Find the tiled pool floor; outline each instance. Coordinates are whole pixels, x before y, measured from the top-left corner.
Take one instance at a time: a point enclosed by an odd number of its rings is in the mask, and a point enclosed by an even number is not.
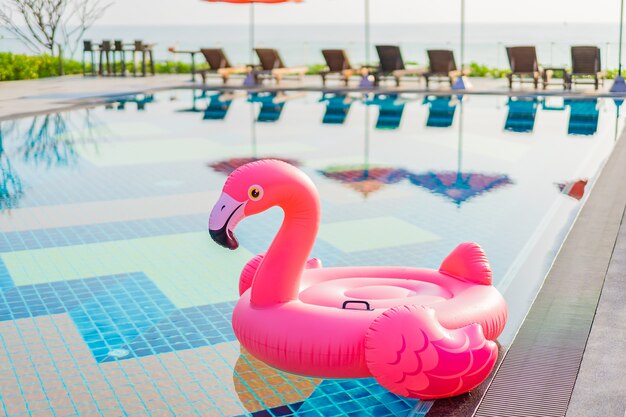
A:
[[[471,97],[462,103],[455,98],[390,97],[360,101],[359,97],[320,101],[320,94],[289,94],[284,100],[262,97],[249,101],[241,94],[220,97],[189,91],[172,91],[86,110],[1,123],[0,165],[2,172],[0,266],[0,410],[10,416],[68,415],[365,416],[425,415],[431,403],[404,399],[389,393],[372,380],[322,380],[290,375],[268,367],[241,350],[231,330],[230,315],[237,296],[237,275],[246,261],[266,248],[280,223],[281,214],[274,210],[239,226],[240,249],[231,253],[215,245],[206,234],[207,215],[228,173],[245,160],[270,156],[290,160],[310,175],[320,190],[323,209],[322,225],[313,254],[327,265],[385,264],[435,267],[459,241],[476,240],[486,249],[494,270],[494,281],[511,306],[511,323],[500,342],[510,341],[580,204],[580,197],[570,191],[577,180],[589,179],[589,187],[611,149],[617,127],[613,101],[563,103],[563,110],[550,110],[543,98],[512,100],[501,97]]]

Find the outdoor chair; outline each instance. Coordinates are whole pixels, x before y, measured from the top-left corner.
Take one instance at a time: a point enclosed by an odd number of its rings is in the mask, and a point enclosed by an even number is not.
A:
[[[126,50],[124,44],[122,40],[114,40],[114,48],[112,53],[113,57],[113,73],[117,75],[117,60],[119,56],[120,68],[120,75],[125,76],[126,74]]]
[[[457,68],[454,56],[453,51],[449,50],[428,50],[427,52],[429,60],[429,69],[424,75],[426,86],[427,88],[431,80],[442,82],[448,82],[451,86],[458,77],[469,74],[469,72],[465,73]]]
[[[141,58],[141,70],[142,76],[147,76],[147,62],[149,59],[150,67],[150,71],[152,75],[155,75],[155,63],[153,57],[153,50],[154,44],[147,44],[140,40],[135,40],[134,45],[134,49],[131,50],[133,58],[133,76],[137,76],[137,71],[136,54],[140,54]]]
[[[565,84],[566,88],[571,89],[573,83],[587,83],[590,81],[594,84],[594,88],[597,90],[601,82],[603,84],[607,72],[602,71],[601,64],[600,49],[595,46],[572,46],[571,51],[572,69],[571,73],[565,73]]]
[[[385,78],[393,78],[397,86],[399,86],[402,77],[409,76],[417,76],[418,82],[420,77],[426,73],[426,69],[422,67],[418,68],[406,68],[402,56],[399,46],[383,45],[376,45],[377,53],[379,57],[379,66],[374,71],[375,85],[378,85]]]
[[[91,68],[91,75],[96,76],[96,66],[97,68],[95,53],[99,51],[97,46],[93,44],[91,40],[84,40],[83,43],[84,48],[83,49],[83,75],[87,75],[87,69],[85,55],[88,54],[90,58]]]
[[[344,82],[347,87],[352,76],[359,76],[361,72],[358,68],[352,68],[345,50],[341,49],[323,49],[322,53],[326,62],[327,68],[319,73],[322,78],[322,82],[325,87],[326,84],[327,76],[336,74],[339,78],[339,80]]]
[[[295,76],[300,80],[302,80],[308,68],[304,66],[298,67],[289,67],[285,66],[277,50],[276,49],[262,48],[256,48],[255,51],[261,64],[260,69],[254,71],[255,79],[257,83],[263,78],[274,79],[278,85],[284,77]]]
[[[225,85],[232,74],[242,74],[248,72],[248,67],[244,66],[232,66],[230,62],[221,48],[201,48],[201,52],[209,66],[209,69],[197,70],[196,73],[201,75],[203,84],[206,84],[208,75],[215,74],[221,77]]]
[[[543,70],[539,67],[537,59],[536,50],[534,46],[518,46],[514,47],[508,47],[506,48],[511,70],[507,77],[509,81],[509,88],[512,89],[513,84],[515,77],[520,84],[525,83],[533,83],[536,90],[538,88],[539,80],[543,79],[546,84],[548,81],[547,76],[544,76]]]
[[[99,48],[100,53],[99,60],[99,75],[107,75],[111,75],[112,72],[111,61],[112,45],[110,40],[103,40]],[[106,67],[104,66],[106,61]]]

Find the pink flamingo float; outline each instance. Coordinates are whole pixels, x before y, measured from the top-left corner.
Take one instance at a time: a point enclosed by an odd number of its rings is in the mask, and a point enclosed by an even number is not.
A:
[[[491,285],[491,270],[485,254],[476,243],[463,243],[446,257],[438,270],[397,267],[351,267],[323,268],[319,259],[308,259],[320,224],[320,205],[317,191],[311,179],[297,168],[278,160],[262,160],[241,166],[228,177],[222,193],[209,217],[209,233],[216,243],[234,250],[239,246],[233,232],[237,224],[244,218],[278,205],[284,212],[283,223],[266,253],[255,257],[245,266],[240,279],[240,298],[233,312],[233,329],[242,346],[255,357],[276,368],[296,374],[325,378],[356,378],[373,376],[382,386],[399,395],[423,399],[432,399],[459,395],[472,389],[486,379],[496,362],[498,350],[495,340],[502,331],[507,319],[507,308],[503,296]]]

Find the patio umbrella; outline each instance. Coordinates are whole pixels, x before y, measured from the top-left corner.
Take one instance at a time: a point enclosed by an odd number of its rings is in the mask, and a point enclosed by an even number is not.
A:
[[[431,192],[445,197],[453,202],[459,207],[464,202],[476,196],[503,186],[513,183],[508,176],[499,174],[487,174],[472,172],[462,172],[462,148],[463,138],[462,134],[463,130],[462,126],[463,122],[463,104],[461,100],[459,103],[459,128],[457,162],[457,171],[431,171],[424,173],[407,175],[412,184],[428,189]]]
[[[204,0],[202,1],[215,2],[221,2],[239,4],[249,4],[250,8],[249,35],[249,43],[250,47],[249,56],[249,63],[252,64],[254,59],[254,53],[255,37],[254,28],[255,24],[254,9],[254,3],[260,3],[269,4],[291,2],[301,2],[304,0]]]
[[[365,120],[364,163],[360,164],[331,166],[318,172],[326,177],[342,183],[366,197],[370,194],[381,189],[386,185],[394,184],[399,182],[406,178],[408,172],[406,170],[385,166],[372,166],[369,161],[369,145],[370,141],[369,128],[369,107],[366,107]]]

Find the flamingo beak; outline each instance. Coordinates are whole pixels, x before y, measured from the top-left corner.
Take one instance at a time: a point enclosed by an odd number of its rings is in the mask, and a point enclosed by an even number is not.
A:
[[[209,233],[212,239],[221,246],[233,250],[237,249],[239,244],[234,234],[234,229],[239,222],[245,217],[244,210],[246,202],[239,202],[226,193],[222,193],[212,210],[209,218],[208,227]]]

